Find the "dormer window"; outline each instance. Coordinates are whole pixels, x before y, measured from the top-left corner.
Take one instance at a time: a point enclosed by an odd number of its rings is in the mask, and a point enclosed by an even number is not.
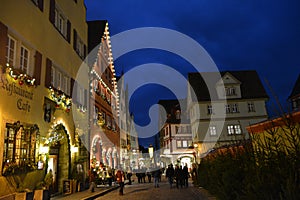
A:
[[[226,96],[235,96],[236,95],[236,91],[235,87],[227,87],[226,86],[225,91]]]

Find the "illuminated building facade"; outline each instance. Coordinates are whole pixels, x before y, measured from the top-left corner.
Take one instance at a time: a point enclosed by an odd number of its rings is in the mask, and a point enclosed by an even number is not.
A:
[[[0,103],[0,196],[12,194],[17,191],[27,189],[34,190],[44,178],[45,174],[51,169],[53,173],[53,193],[62,193],[63,180],[73,178],[73,170],[80,163],[82,176],[86,176],[88,164],[85,149],[80,138],[88,133],[88,128],[80,126],[73,119],[73,113],[86,119],[87,100],[84,96],[88,88],[75,84],[77,72],[87,53],[87,38],[86,9],[83,1],[53,0],[48,1],[38,0],[26,1],[6,0],[1,2],[0,17]],[[71,97],[76,94],[75,98]]]
[[[120,137],[120,132],[118,124],[119,112],[118,114],[119,105],[118,100],[119,100],[112,52],[110,39],[108,22],[105,20],[101,20],[97,21],[88,21],[88,38],[89,54],[91,62],[90,77],[90,117],[91,127],[90,138],[91,144],[90,149],[91,167],[97,167],[102,163],[103,165],[113,169],[117,168],[120,163],[119,155]]]

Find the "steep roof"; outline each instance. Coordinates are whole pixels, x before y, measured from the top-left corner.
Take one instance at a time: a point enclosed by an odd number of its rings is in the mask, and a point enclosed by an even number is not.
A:
[[[204,101],[217,100],[219,99],[215,88],[217,83],[226,73],[230,73],[236,79],[241,82],[240,88],[241,90],[241,99],[260,98],[269,98],[266,92],[256,71],[252,70],[248,70],[246,71],[232,71],[212,72],[190,73],[188,75],[188,80],[195,93],[197,97],[198,101]],[[211,89],[211,95],[209,92],[207,85],[210,85]],[[192,101],[197,101],[194,97]]]
[[[300,75],[299,73],[298,79],[297,79],[292,91],[289,97],[290,100],[292,98],[300,95]]]

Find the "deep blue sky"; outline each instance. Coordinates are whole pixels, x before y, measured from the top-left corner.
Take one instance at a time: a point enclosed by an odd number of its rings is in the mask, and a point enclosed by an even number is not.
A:
[[[299,74],[300,64],[300,1],[296,0],[251,0],[247,1],[231,0],[171,0],[153,0],[149,1],[141,0],[84,0],[87,8],[87,20],[108,20],[110,27],[110,34],[113,35],[130,29],[144,27],[160,27],[172,29],[187,35],[195,40],[206,49],[216,64],[220,71],[229,70],[257,70],[270,97],[268,108],[270,115],[274,115],[275,99],[264,80],[268,80],[273,91],[285,108],[286,101]],[[159,50],[148,49],[127,54],[114,61],[117,73],[125,72],[135,66],[151,62],[162,63],[173,67],[185,75],[194,69],[187,62],[175,55]],[[147,121],[147,113],[139,112],[144,108],[148,109],[151,104],[155,104],[159,98],[168,98],[173,96],[170,92],[157,94],[157,91],[166,90],[156,85],[150,86],[145,90],[140,90],[131,97],[131,109],[135,116],[136,122],[142,125]],[[148,103],[143,103],[145,98],[149,99]]]

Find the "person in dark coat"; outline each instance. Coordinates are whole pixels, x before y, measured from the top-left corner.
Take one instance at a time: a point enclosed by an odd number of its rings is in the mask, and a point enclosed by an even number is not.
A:
[[[188,168],[186,163],[185,166],[183,168],[183,185],[186,187],[188,187],[188,183],[189,173]]]
[[[159,183],[160,169],[157,169],[153,171],[154,182],[154,186],[155,188],[159,188]]]
[[[175,172],[172,164],[170,164],[167,169],[166,172],[166,176],[168,179],[169,185],[170,183],[170,188],[172,188],[173,180]]]

